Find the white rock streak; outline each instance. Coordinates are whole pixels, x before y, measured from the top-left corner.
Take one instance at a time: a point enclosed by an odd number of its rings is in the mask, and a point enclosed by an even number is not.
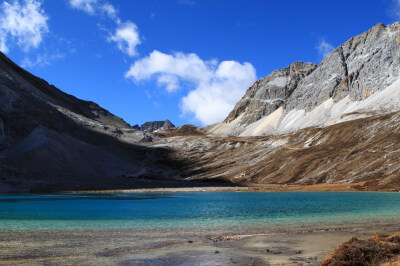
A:
[[[219,135],[236,135],[239,130],[241,136],[257,136],[269,134],[279,134],[292,132],[303,128],[312,127],[321,127],[335,124],[343,122],[367,117],[371,115],[373,111],[383,114],[400,110],[400,79],[384,90],[377,92],[363,101],[353,101],[348,97],[336,102],[330,98],[312,110],[308,112],[302,109],[298,110],[295,109],[287,112],[281,107],[269,115],[241,129],[236,128],[241,118],[240,116],[230,123],[220,123],[209,132]]]

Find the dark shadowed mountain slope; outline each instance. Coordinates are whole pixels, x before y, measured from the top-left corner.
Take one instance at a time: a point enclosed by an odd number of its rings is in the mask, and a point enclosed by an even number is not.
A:
[[[154,137],[132,127],[123,120],[94,103],[78,99],[59,90],[45,81],[32,75],[15,64],[0,52],[0,191],[32,191],[95,189],[108,189],[146,187],[181,186],[187,184],[178,181],[173,178],[182,165],[188,165],[188,162],[178,159],[170,160],[168,148],[152,148],[147,145]]]

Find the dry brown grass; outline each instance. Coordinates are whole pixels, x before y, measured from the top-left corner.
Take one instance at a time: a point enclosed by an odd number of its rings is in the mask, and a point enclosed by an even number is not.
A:
[[[323,128],[307,128],[294,133],[278,136],[244,137],[219,137],[199,134],[194,127],[186,128],[179,134],[175,131],[171,136],[180,135],[183,139],[181,146],[176,144],[176,139],[166,137],[174,146],[174,157],[184,158],[192,163],[181,176],[193,179],[207,179],[218,178],[234,183],[247,185],[252,184],[265,185],[266,187],[253,190],[270,190],[269,186],[273,186],[272,190],[285,191],[289,190],[308,191],[366,191],[370,190],[399,191],[400,187],[400,165],[398,161],[400,154],[400,112],[389,114],[381,115],[350,121]]]
[[[336,248],[334,252],[330,254],[321,261],[320,265],[324,266],[343,265],[353,266],[358,265],[400,265],[400,233],[387,234],[383,233],[377,233],[369,238],[363,240],[354,237]]]

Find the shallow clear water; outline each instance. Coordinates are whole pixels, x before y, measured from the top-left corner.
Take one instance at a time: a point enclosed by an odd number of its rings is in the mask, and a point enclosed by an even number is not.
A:
[[[156,193],[96,194],[18,195],[0,195],[0,230],[100,229],[170,230],[195,229],[239,229],[254,227],[273,228],[311,226],[339,226],[345,224],[398,223],[400,219],[400,193],[357,192],[213,192],[211,193]]]

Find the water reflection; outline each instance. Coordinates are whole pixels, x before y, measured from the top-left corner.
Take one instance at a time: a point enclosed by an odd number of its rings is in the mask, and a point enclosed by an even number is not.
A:
[[[30,201],[28,202],[37,201],[55,201],[78,200],[148,200],[155,199],[172,198],[176,198],[173,193],[83,193],[81,194],[77,193],[75,194],[64,194],[42,195],[32,194],[10,195],[6,195],[0,196],[0,202],[17,202]]]

